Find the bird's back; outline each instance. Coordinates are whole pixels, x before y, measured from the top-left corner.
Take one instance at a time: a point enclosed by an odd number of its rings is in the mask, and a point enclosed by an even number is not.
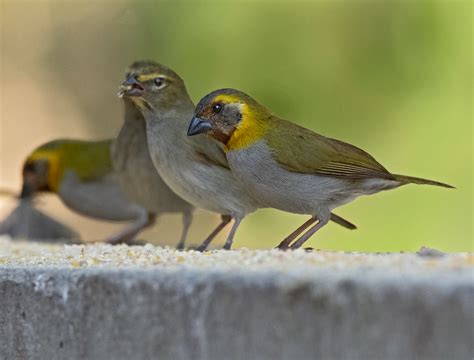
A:
[[[77,174],[78,178],[84,181],[94,181],[113,172],[110,154],[111,139],[96,141],[88,141],[72,139],[57,139],[41,146],[32,153],[29,158],[34,159],[55,159],[56,167],[55,171],[59,182],[66,171],[72,170]]]

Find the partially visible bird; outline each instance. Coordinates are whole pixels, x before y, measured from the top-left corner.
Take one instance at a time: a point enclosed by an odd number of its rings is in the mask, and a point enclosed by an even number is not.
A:
[[[221,89],[206,95],[196,107],[194,116],[188,128],[188,135],[206,133],[223,144],[230,167],[235,175],[246,187],[260,205],[294,213],[311,215],[310,219],[281,242],[279,247],[285,249],[294,241],[290,248],[298,248],[331,219],[331,210],[352,201],[359,196],[372,194],[411,183],[434,185],[452,189],[451,185],[425,179],[391,173],[366,152],[350,144],[320,135],[310,130],[273,115],[269,110],[245,93],[232,89]]]
[[[146,209],[130,201],[121,189],[118,183],[117,176],[113,170],[110,156],[111,140],[95,141],[86,141],[66,139],[58,139],[37,147],[27,158],[24,164],[22,173],[23,181],[21,199],[29,199],[40,192],[50,192],[56,194],[68,208],[80,214],[96,219],[111,221],[131,221],[132,223],[119,233],[111,237],[108,241],[112,243],[125,242],[131,242],[139,231],[152,224],[151,217]]]
[[[197,249],[203,251],[221,230],[233,219],[234,223],[223,248],[230,249],[237,229],[243,217],[261,207],[257,200],[249,195],[246,188],[236,179],[230,170],[222,146],[212,139],[186,137],[186,130],[194,110],[194,105],[187,92],[184,82],[174,71],[163,65],[153,61],[138,61],[131,65],[122,86],[121,95],[131,100],[140,110],[146,121],[148,144],[152,160],[161,177],[174,192],[195,206],[221,215],[222,221]],[[348,228],[354,226],[340,217],[334,216],[333,220]]]
[[[80,243],[80,237],[78,233],[66,225],[51,217],[36,208],[33,199],[28,198],[19,199],[18,204],[0,223],[0,235],[7,235],[14,239],[53,242],[58,242],[68,244],[75,244]]]
[[[148,211],[148,222],[155,222],[158,216],[164,213],[181,213],[183,221],[183,231],[176,249],[183,249],[192,220],[194,207],[172,191],[157,172],[150,156],[148,145],[145,120],[138,107],[127,97],[123,97],[123,90],[118,94],[123,100],[125,109],[123,126],[112,145],[111,155],[113,167],[122,190],[130,200]],[[118,241],[120,237],[116,240],[112,240],[112,242]]]

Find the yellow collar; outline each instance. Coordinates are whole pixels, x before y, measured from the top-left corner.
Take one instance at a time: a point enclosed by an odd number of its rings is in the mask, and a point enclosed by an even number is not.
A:
[[[29,156],[27,161],[31,161],[46,160],[48,164],[48,186],[53,192],[58,193],[60,184],[63,173],[63,169],[61,169],[60,164],[60,158],[58,154],[50,151],[41,150],[35,152]]]
[[[249,120],[249,116],[243,112],[242,119],[237,127],[230,137],[226,145],[225,150],[230,151],[238,150],[246,148],[261,140],[267,129],[267,125],[261,121],[257,120]]]
[[[224,146],[225,152],[247,148],[261,139],[267,130],[268,126],[260,117],[259,113],[252,108],[248,104],[240,102],[240,111],[242,115],[242,119],[241,120],[227,142]],[[237,102],[235,98],[231,95],[222,95],[216,98],[217,101],[230,102]]]

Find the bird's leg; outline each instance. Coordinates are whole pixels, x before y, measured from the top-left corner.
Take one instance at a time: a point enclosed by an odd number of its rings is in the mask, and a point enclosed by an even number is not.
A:
[[[353,224],[347,220],[333,213],[331,213],[331,215],[330,220],[347,229],[352,230],[357,229],[357,226]]]
[[[155,223],[157,218],[156,214],[152,213],[145,213],[137,219],[138,220],[133,223],[117,234],[110,237],[106,240],[107,243],[112,244],[122,244],[120,243],[132,244],[135,237],[139,232]]]
[[[183,223],[183,228],[181,238],[176,248],[180,250],[184,249],[185,242],[187,237],[190,226],[192,222],[193,215],[192,212],[184,212],[183,215],[182,219]]]
[[[295,239],[305,230],[317,220],[315,217],[311,217],[310,219],[303,224],[288,236],[276,247],[279,249],[284,250],[288,249],[289,244]]]
[[[292,244],[290,248],[293,249],[297,249],[301,247],[306,241],[320,229],[329,222],[329,218],[324,217],[320,219],[319,219],[318,223],[312,227],[305,233],[296,241]]]
[[[222,220],[221,222],[213,231],[203,242],[196,250],[201,252],[206,250],[209,244],[218,234],[231,220],[231,216],[227,215],[223,215],[221,216]]]
[[[231,247],[233,242],[234,237],[238,227],[239,227],[241,220],[240,218],[235,218],[235,221],[233,225],[225,243],[223,247],[223,249],[228,250],[230,250]]]

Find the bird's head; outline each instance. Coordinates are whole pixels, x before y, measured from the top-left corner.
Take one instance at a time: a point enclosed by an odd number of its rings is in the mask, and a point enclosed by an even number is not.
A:
[[[54,151],[47,150],[40,147],[34,150],[27,158],[24,163],[22,171],[22,189],[20,197],[23,198],[31,198],[36,194],[42,192],[47,192],[56,191],[58,187],[57,175],[58,169],[58,160],[59,160]]]
[[[143,111],[158,111],[169,110],[179,105],[180,102],[189,99],[183,80],[172,70],[165,66],[154,61],[148,60],[141,60],[133,63],[126,72],[124,81],[120,86],[118,95],[122,98],[131,100],[136,105]]]
[[[212,92],[201,99],[196,108],[194,116],[189,126],[187,134],[190,136],[203,133],[208,135],[225,145],[227,150],[232,150],[246,147],[259,140],[264,134],[268,126],[267,119],[271,117],[271,113],[262,105],[246,94],[240,91],[232,89],[222,89]]]

